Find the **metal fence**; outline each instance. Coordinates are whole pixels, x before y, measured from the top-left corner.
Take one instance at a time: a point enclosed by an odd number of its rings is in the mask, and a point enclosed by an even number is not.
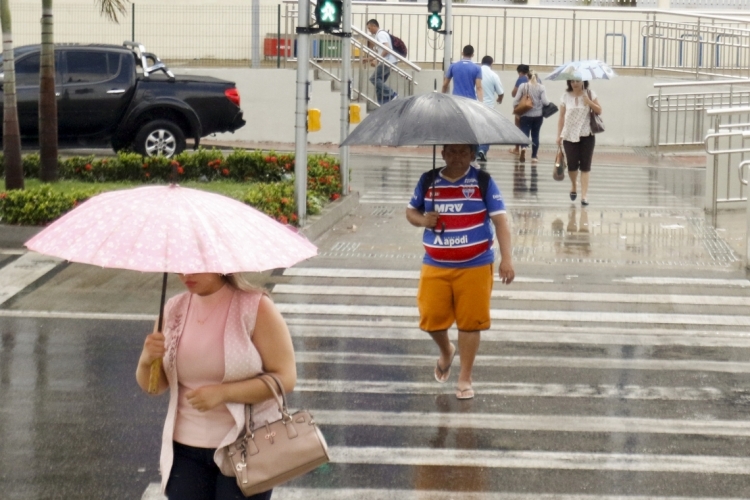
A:
[[[683,8],[706,9],[734,9],[738,10],[745,9],[745,10],[750,9],[747,0],[670,0],[670,8]]]
[[[658,83],[654,85],[658,93],[647,96],[647,104],[651,111],[651,145],[656,147],[658,152],[660,147],[668,146],[697,145],[704,143],[705,136],[712,125],[706,122],[706,111],[717,108],[750,106],[750,80],[728,80],[720,81],[665,83]]]
[[[606,61],[616,68],[675,72],[699,76],[706,75],[750,77],[750,22],[742,22],[736,18],[644,9],[641,0],[637,8],[559,7],[548,6],[534,7],[512,4],[454,4],[453,53],[458,55],[463,45],[471,43],[480,54],[491,54],[502,69],[512,68],[521,63],[539,67],[556,66],[572,59],[598,58]],[[55,10],[55,40],[59,43],[121,43],[134,38],[171,65],[248,66],[255,47],[266,65],[282,65],[281,59],[295,58],[294,2],[261,7],[258,22],[260,33],[253,33],[252,5],[171,5],[133,4],[117,25],[102,19],[94,5],[67,4]],[[441,67],[444,37],[428,29],[425,5],[411,2],[354,2],[353,25],[363,29],[368,18],[376,17],[384,28],[404,39],[409,50],[409,59],[422,67]],[[14,44],[40,43],[41,4],[13,4]],[[254,37],[262,47],[253,46]]]

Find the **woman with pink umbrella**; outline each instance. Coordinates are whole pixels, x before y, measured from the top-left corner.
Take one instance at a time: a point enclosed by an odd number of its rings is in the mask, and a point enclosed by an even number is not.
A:
[[[256,375],[264,372],[275,374],[282,382],[285,392],[291,392],[296,382],[295,358],[290,335],[285,322],[269,297],[260,290],[252,289],[237,276],[213,273],[179,274],[187,291],[169,300],[165,306],[163,334],[157,331],[147,335],[136,372],[136,378],[143,391],[148,393],[151,366],[154,360],[164,359],[158,385],[158,392],[170,391],[169,406],[163,433],[161,457],[162,486],[169,500],[217,500],[244,498],[232,472],[232,466],[223,448],[233,442],[244,427],[244,405],[252,405],[253,422],[275,422],[281,415],[269,389]],[[263,500],[270,498],[271,490],[248,498]]]

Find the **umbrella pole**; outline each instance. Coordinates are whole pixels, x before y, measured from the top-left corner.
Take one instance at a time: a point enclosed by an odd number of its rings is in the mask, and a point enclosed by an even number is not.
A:
[[[432,180],[433,178],[432,185],[432,196],[433,210],[435,210],[435,187],[436,177],[435,173],[436,167],[436,145],[433,145],[433,162],[432,167],[433,173]]]
[[[148,392],[150,394],[156,394],[158,390],[158,385],[162,368],[162,359],[158,359],[153,361],[151,365]],[[163,324],[163,320],[167,283],[168,273],[164,272],[163,276],[162,291],[161,296],[158,322],[158,326],[157,328],[158,332],[162,332]]]

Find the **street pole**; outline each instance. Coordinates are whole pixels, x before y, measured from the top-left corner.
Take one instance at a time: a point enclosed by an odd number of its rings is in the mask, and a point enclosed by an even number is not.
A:
[[[260,46],[261,42],[260,31],[260,0],[252,0],[251,16],[252,32],[251,68],[260,68],[260,53],[261,55]]]
[[[308,69],[309,61],[309,33],[297,32],[297,70],[296,93],[295,128],[295,199],[300,228],[306,224],[307,168],[307,108],[309,97]],[[298,0],[298,27],[303,28],[309,28],[310,18],[309,0]]]
[[[343,11],[342,24],[344,35],[341,39],[342,46],[341,55],[342,61],[341,84],[340,137],[340,142],[342,142],[349,136],[350,125],[349,108],[351,97],[352,78],[351,61],[351,41],[347,34],[351,35],[352,25],[352,4],[351,0],[343,0]],[[342,146],[340,149],[340,166],[342,190],[344,196],[349,194],[349,146]]]
[[[443,72],[447,71],[452,61],[452,29],[453,25],[452,14],[452,0],[446,0],[445,7],[445,32],[444,49]]]

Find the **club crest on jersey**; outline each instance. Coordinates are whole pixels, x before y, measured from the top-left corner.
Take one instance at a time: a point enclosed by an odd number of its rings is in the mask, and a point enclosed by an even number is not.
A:
[[[467,199],[471,199],[475,192],[475,187],[473,186],[464,186],[462,190],[463,194]]]

